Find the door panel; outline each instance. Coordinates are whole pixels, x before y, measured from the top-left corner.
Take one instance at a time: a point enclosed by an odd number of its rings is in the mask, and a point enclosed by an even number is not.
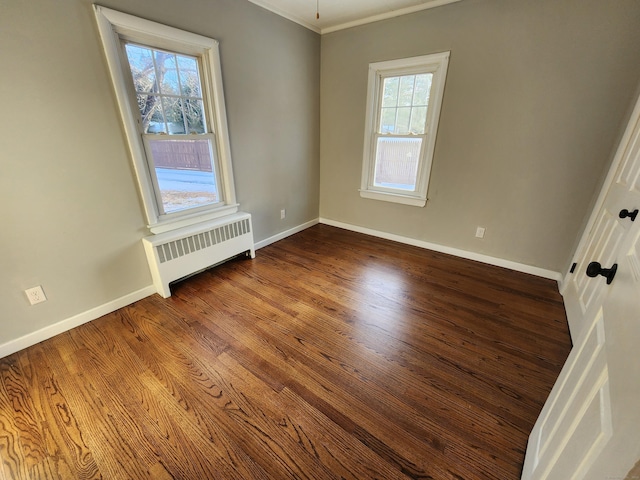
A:
[[[628,261],[630,270],[633,275],[633,280],[636,282],[640,282],[640,233],[638,233],[633,240],[631,245],[627,253],[627,261]]]
[[[580,349],[576,349],[576,356],[565,364],[567,372],[562,375],[562,380],[558,382],[559,387],[558,392],[552,400],[551,405],[546,414],[541,414],[540,439],[540,450],[539,457],[544,456],[551,440],[567,416],[567,412],[572,410],[575,412],[580,406],[577,397],[580,390],[590,390],[596,379],[586,378],[606,368],[606,363],[604,347],[604,328],[602,317],[600,317],[586,338]],[[581,371],[577,374],[570,373],[577,370]]]
[[[571,437],[580,439],[580,442],[568,441],[564,447],[556,462],[552,465],[549,474],[539,478],[576,480],[582,479],[595,460],[602,451],[612,435],[611,415],[602,415],[603,411],[611,412],[608,407],[610,403],[608,371],[604,370],[598,380],[598,384],[590,394],[579,416],[580,420],[576,425]]]
[[[629,186],[630,191],[640,192],[640,185],[638,185],[640,166],[634,159],[638,157],[640,150],[640,137],[636,136],[635,138],[632,138],[624,152],[618,177],[616,179],[616,183],[623,188]]]
[[[523,475],[523,478],[540,479],[570,479],[577,471],[577,460],[602,451],[611,433],[611,413],[608,402],[609,389],[605,341],[604,318],[601,310],[580,346],[573,349],[531,434]],[[532,445],[537,445],[536,450],[532,450]],[[568,463],[572,468],[565,468]],[[579,438],[578,442],[572,440]]]

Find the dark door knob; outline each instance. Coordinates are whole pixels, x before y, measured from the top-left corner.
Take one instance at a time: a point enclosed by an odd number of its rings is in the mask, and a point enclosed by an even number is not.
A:
[[[638,216],[639,211],[640,210],[636,209],[631,212],[626,209],[624,209],[619,212],[619,218],[623,219],[627,217],[630,218],[631,221],[635,221],[637,214]]]
[[[611,284],[615,276],[617,269],[617,264],[614,264],[610,269],[603,268],[599,262],[591,262],[587,267],[586,274],[590,277],[596,277],[599,275],[603,276],[607,279],[606,283]]]

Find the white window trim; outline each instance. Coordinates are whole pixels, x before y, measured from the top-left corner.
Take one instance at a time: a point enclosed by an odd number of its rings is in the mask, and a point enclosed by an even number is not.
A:
[[[414,206],[422,207],[426,205],[428,187],[434,151],[450,53],[450,51],[441,53],[373,63],[369,65],[364,147],[363,152],[363,162],[360,195],[364,198],[380,200]],[[426,141],[418,168],[416,188],[414,192],[409,192],[398,189],[383,188],[374,185],[376,128],[379,120],[382,82],[385,77],[391,76],[412,74],[413,73],[433,73],[433,77],[427,114]]]
[[[213,39],[150,21],[100,6],[94,5],[95,14],[112,80],[143,201],[149,229],[155,234],[230,214],[236,213],[238,209],[235,192],[226,111],[222,86],[222,78],[220,66],[219,43]],[[124,62],[121,45],[122,39],[192,55],[202,58],[202,80],[206,107],[210,113],[217,149],[219,171],[216,172],[220,179],[222,205],[217,205],[212,208],[200,207],[191,211],[178,212],[165,215],[159,215],[153,185],[141,137],[137,125],[138,111],[136,102],[132,102],[125,72],[128,67]]]

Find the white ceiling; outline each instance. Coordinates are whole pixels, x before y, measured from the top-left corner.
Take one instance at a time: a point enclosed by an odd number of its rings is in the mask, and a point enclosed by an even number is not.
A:
[[[253,3],[302,25],[318,33],[326,33],[380,20],[406,14],[455,2],[462,0],[248,0]],[[318,1],[320,18],[316,20],[316,5]]]

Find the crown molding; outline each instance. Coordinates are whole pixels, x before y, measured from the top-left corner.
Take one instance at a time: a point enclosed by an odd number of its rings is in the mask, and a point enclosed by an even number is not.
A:
[[[347,22],[322,27],[289,12],[285,11],[268,0],[249,0],[250,2],[298,24],[321,35],[366,24],[417,12],[423,10],[434,8],[452,3],[458,2],[463,0],[427,0],[417,5],[393,10],[379,14],[358,19]]]
[[[391,11],[336,25],[322,28],[320,33],[325,34],[354,27],[400,16],[413,13],[420,11],[458,2],[463,0],[431,0],[414,6],[407,7]]]

